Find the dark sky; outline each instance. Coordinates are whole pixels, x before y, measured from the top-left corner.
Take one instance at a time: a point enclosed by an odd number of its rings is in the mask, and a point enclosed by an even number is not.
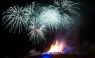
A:
[[[39,43],[38,45],[36,44],[32,45],[32,43],[33,42],[29,41],[29,37],[26,36],[27,31],[26,33],[24,30],[21,34],[15,33],[17,34],[9,33],[8,29],[4,30],[4,26],[2,25],[3,23],[1,22],[2,20],[2,16],[1,17],[0,23],[1,25],[1,26],[0,30],[1,28],[0,32],[1,30],[0,34],[1,33],[0,37],[1,35],[0,40],[0,51],[1,55],[3,52],[4,54],[9,53],[19,53],[30,52],[28,51],[34,48],[36,48],[37,50],[44,51],[48,50],[48,47],[49,49],[51,43],[52,43],[54,36],[55,35],[46,35],[47,41],[46,43],[44,42]],[[95,22],[94,24],[95,20],[95,1],[93,0],[73,0],[71,1],[76,2],[80,4],[80,6],[79,4],[80,10],[78,10],[78,13],[81,15],[79,19],[78,17],[79,20],[78,23],[75,24],[78,25],[73,27],[77,27],[76,28],[79,33],[78,38],[76,38],[78,42],[76,46],[75,44],[76,48],[77,46],[81,46],[82,44],[82,43],[86,42],[87,46],[84,48],[80,50],[83,51],[85,50],[86,51],[85,49],[87,49],[87,52],[89,48],[88,47],[90,47],[94,45],[95,45]],[[1,0],[1,14],[2,14],[4,10],[5,11],[10,7],[15,6],[13,5],[26,6],[28,3],[29,5],[32,1],[36,1],[34,0],[25,0],[21,1],[13,0]],[[43,5],[48,5],[53,3],[53,0],[35,0],[38,2]],[[90,48],[92,51],[93,49]]]

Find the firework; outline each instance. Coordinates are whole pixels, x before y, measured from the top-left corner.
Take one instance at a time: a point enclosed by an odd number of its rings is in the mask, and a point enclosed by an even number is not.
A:
[[[38,42],[46,39],[45,36],[47,32],[46,26],[44,25],[42,25],[38,24],[37,19],[33,19],[36,21],[33,21],[35,22],[31,21],[31,24],[28,30],[31,32],[28,33],[28,37],[29,35],[30,37],[31,42],[33,39],[34,43],[35,43],[36,39],[38,41],[36,43],[40,43]]]
[[[61,10],[63,13],[64,15],[64,10],[66,10],[70,12],[70,13],[74,13],[79,15],[75,10],[75,9],[79,9],[79,8],[75,6],[80,4],[76,3],[75,3],[71,1],[65,0],[57,0],[59,1],[55,0],[54,0],[54,4],[57,8],[61,9]]]
[[[40,8],[39,3],[36,3],[36,0],[35,2],[31,2],[33,3],[25,7],[26,13],[30,22],[30,19],[32,21],[38,14]]]
[[[39,13],[41,7],[40,7],[38,2],[36,5],[36,0],[34,3],[33,1],[31,5],[30,3],[30,5],[26,7],[26,13],[28,14],[29,20],[29,25],[28,32],[29,30],[28,36],[30,36],[30,40],[32,41],[33,40],[35,44],[35,42],[36,40],[38,44],[40,40],[43,41],[41,40],[45,40],[45,35],[47,31],[46,26],[44,24],[40,24],[41,20],[37,18],[39,16],[38,12]]]
[[[65,27],[63,28],[65,29],[69,29],[69,27],[71,27],[74,21],[69,15],[65,14],[64,13],[61,19],[61,26]]]
[[[71,26],[74,21],[73,18],[72,18],[65,12],[68,11],[68,13],[73,13],[79,15],[75,10],[75,9],[79,9],[79,8],[75,6],[80,4],[76,3],[74,3],[74,2],[66,0],[57,0],[59,1],[55,0],[54,1],[54,6],[56,6],[56,8],[60,11],[61,17],[61,22],[60,22],[62,26],[66,29],[67,29]]]
[[[59,29],[62,28],[69,29],[69,28],[72,24],[74,22],[73,18],[68,14],[75,14],[79,15],[75,10],[75,9],[79,9],[79,8],[75,6],[79,4],[77,3],[75,3],[71,1],[65,0],[54,0],[54,5],[50,5],[47,7],[40,7],[38,2],[37,4],[36,1],[29,5],[25,7],[18,7],[18,5],[13,7],[11,7],[4,12],[3,15],[4,15],[2,20],[4,23],[5,26],[6,24],[5,29],[9,27],[11,29],[9,30],[10,32],[14,31],[14,34],[17,30],[18,28],[19,30],[19,34],[21,30],[22,32],[24,27],[25,29],[25,30],[29,31],[28,36],[30,36],[30,40],[33,40],[35,44],[35,41],[36,39],[38,44],[40,40],[43,41],[41,40],[45,40],[45,36],[48,32],[47,29],[49,29],[50,33],[54,32],[54,31]]]
[[[8,11],[6,11],[2,14],[6,16],[3,16],[3,20],[1,20],[5,23],[4,24],[8,23],[7,24],[5,27],[5,29],[8,27],[10,27],[10,31],[9,29],[10,33],[13,29],[15,34],[16,31],[18,27],[19,29],[19,34],[22,29],[23,31],[23,25],[26,29],[27,27],[27,17],[25,13],[25,8],[21,7],[18,7],[18,4],[17,6],[11,7],[8,9],[6,10]]]
[[[48,27],[50,31],[54,31],[55,28],[57,30],[59,28],[60,20],[61,16],[60,16],[59,12],[54,6],[50,5],[49,7],[44,7],[42,8],[42,12],[40,14],[39,19],[42,21],[39,23],[43,24],[47,25],[45,26]]]

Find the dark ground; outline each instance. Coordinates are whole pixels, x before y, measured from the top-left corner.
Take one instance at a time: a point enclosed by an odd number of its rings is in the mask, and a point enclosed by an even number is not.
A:
[[[28,58],[95,58],[95,54],[91,55],[93,54],[89,55],[91,54],[87,55],[79,55],[81,56],[77,55],[53,55],[49,57],[47,55],[46,57],[42,56],[36,56],[32,57],[34,56],[30,57],[25,57]]]

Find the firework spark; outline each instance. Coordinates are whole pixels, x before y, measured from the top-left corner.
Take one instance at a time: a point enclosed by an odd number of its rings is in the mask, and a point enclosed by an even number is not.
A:
[[[8,10],[4,12],[3,15],[5,15],[2,20],[4,23],[5,25],[7,22],[7,26],[6,24],[5,29],[8,27],[10,27],[10,31],[9,29],[10,33],[13,29],[15,34],[16,31],[18,27],[19,29],[19,34],[22,29],[23,31],[23,26],[26,27],[27,27],[27,18],[25,13],[25,9],[22,7],[18,7],[18,4],[17,6],[11,7],[8,9],[6,9]]]
[[[31,24],[28,30],[31,32],[28,33],[28,37],[29,35],[30,37],[31,42],[33,40],[35,44],[36,39],[38,44],[41,39],[41,41],[46,39],[45,36],[47,32],[46,26],[44,25],[37,24],[39,23],[36,21],[36,18],[34,22],[32,21],[31,20]]]

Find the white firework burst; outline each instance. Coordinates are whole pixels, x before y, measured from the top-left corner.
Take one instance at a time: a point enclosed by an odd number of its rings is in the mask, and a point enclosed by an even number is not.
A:
[[[19,5],[12,7],[11,6],[8,10],[7,8],[7,12],[6,10],[3,14],[4,15],[2,19],[2,20],[4,23],[5,25],[7,22],[7,26],[6,24],[5,29],[8,27],[10,27],[10,31],[9,29],[10,33],[13,29],[15,34],[16,31],[18,27],[19,29],[19,34],[22,29],[23,31],[23,25],[26,29],[27,27],[27,17],[25,13],[26,10],[24,9],[26,8],[20,7],[17,6]]]
[[[45,26],[49,28],[50,32],[53,31],[55,30],[53,29],[57,30],[60,26],[59,27],[60,23],[61,15],[60,16],[59,12],[54,6],[50,5],[49,7],[44,7],[42,8],[42,12],[41,12],[39,17],[38,18],[42,21],[39,23],[43,24],[47,25]]]
[[[74,21],[72,17],[68,15],[65,11],[68,11],[70,13],[74,13],[78,15],[79,15],[75,10],[75,9],[79,9],[79,8],[75,6],[80,4],[76,3],[75,3],[71,1],[65,0],[54,0],[54,4],[59,11],[60,11],[61,15],[61,24],[65,29],[69,29],[69,28],[73,23]]]
[[[38,41],[36,43],[40,43],[38,42],[44,40],[45,41],[46,40],[45,36],[47,32],[46,26],[45,25],[41,25],[38,23],[36,19],[33,19],[36,21],[32,22],[34,21],[31,21],[31,24],[28,30],[31,32],[28,33],[28,37],[29,35],[30,37],[31,42],[33,40],[35,44],[35,40],[36,41]]]
[[[75,9],[79,9],[79,8],[75,6],[80,4],[76,3],[75,3],[71,1],[65,0],[54,0],[54,5],[58,8],[64,13],[62,14],[66,13],[63,11],[66,10],[70,12],[70,13],[74,13],[79,15],[75,10]]]
[[[39,3],[36,3],[36,0],[35,2],[31,2],[33,3],[25,7],[26,13],[28,17],[29,21],[32,21],[38,14],[40,8]]]

